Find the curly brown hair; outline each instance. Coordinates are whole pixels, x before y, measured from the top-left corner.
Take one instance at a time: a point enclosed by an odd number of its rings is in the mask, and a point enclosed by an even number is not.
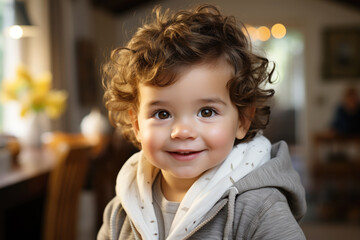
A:
[[[240,140],[236,139],[235,144],[248,141],[254,137],[259,130],[264,129],[268,123],[270,112],[270,107],[266,105],[267,100],[274,95],[274,89],[265,89],[265,85],[272,82],[272,76],[275,65],[269,70],[269,61],[265,58],[252,53],[251,44],[241,29],[242,23],[238,26],[233,16],[223,16],[215,6],[209,5],[202,5],[192,10],[183,10],[173,14],[168,10],[162,12],[160,7],[155,7],[152,13],[153,18],[138,29],[126,47],[119,47],[112,51],[109,61],[103,66],[103,84],[105,91],[104,97],[105,105],[109,112],[109,119],[114,126],[122,129],[123,134],[137,146],[140,147],[134,135],[129,114],[129,110],[137,111],[139,103],[139,83],[157,86],[167,86],[175,82],[179,74],[176,70],[181,66],[186,66],[218,59],[224,57],[230,65],[234,67],[234,77],[227,84],[231,100],[237,107],[240,119],[247,117],[245,111],[251,107],[255,109],[255,114],[251,118],[251,124],[245,137]]]

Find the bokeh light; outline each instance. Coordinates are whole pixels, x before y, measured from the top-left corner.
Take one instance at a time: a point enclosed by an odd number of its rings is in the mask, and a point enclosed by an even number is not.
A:
[[[271,32],[273,37],[279,39],[283,38],[286,34],[286,29],[284,25],[279,23],[274,25],[273,25],[271,29]]]
[[[250,26],[248,26],[247,29],[249,35],[251,40],[254,41],[255,41],[259,40],[259,36],[257,28]]]
[[[271,35],[270,30],[269,28],[265,26],[262,26],[257,29],[258,31],[257,30],[258,34],[258,39],[262,41],[267,41],[270,37]]]

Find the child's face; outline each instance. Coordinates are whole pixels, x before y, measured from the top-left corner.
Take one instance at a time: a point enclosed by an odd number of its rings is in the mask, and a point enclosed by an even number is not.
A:
[[[214,63],[206,64],[199,64],[189,67],[180,68],[180,77],[174,84],[164,87],[149,86],[140,84],[140,101],[138,112],[134,114],[133,124],[135,133],[145,155],[149,162],[162,170],[163,175],[171,176],[175,179],[197,179],[201,174],[219,164],[225,159],[232,149],[236,137],[240,139],[245,136],[247,128],[243,127],[240,121],[237,109],[231,101],[226,85],[233,75],[233,69],[225,60],[221,59]]]

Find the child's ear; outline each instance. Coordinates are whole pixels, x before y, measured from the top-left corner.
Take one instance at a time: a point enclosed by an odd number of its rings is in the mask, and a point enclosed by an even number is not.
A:
[[[133,131],[138,142],[140,142],[139,126],[138,121],[137,113],[132,109],[128,111],[129,117],[130,117],[133,129]]]
[[[239,139],[243,139],[246,135],[249,129],[253,118],[254,118],[256,109],[255,107],[248,107],[245,111],[239,122],[239,126],[236,134],[236,138]]]

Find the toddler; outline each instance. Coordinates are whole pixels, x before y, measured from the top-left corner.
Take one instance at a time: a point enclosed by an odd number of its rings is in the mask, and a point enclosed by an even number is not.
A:
[[[116,186],[116,196],[105,209],[103,224],[98,234],[98,239],[242,239],[306,239],[297,222],[304,216],[306,208],[305,195],[298,175],[292,167],[286,143],[280,142],[273,145],[260,133],[268,123],[270,111],[266,103],[274,94],[273,90],[264,88],[271,80],[274,68],[269,68],[267,59],[252,53],[250,44],[233,17],[223,16],[215,6],[203,5],[191,10],[172,13],[168,10],[163,13],[159,7],[153,10],[154,18],[139,29],[125,47],[115,49],[103,70],[106,106],[112,123],[123,130],[123,134],[127,137],[141,150],[128,159],[118,174]]]

